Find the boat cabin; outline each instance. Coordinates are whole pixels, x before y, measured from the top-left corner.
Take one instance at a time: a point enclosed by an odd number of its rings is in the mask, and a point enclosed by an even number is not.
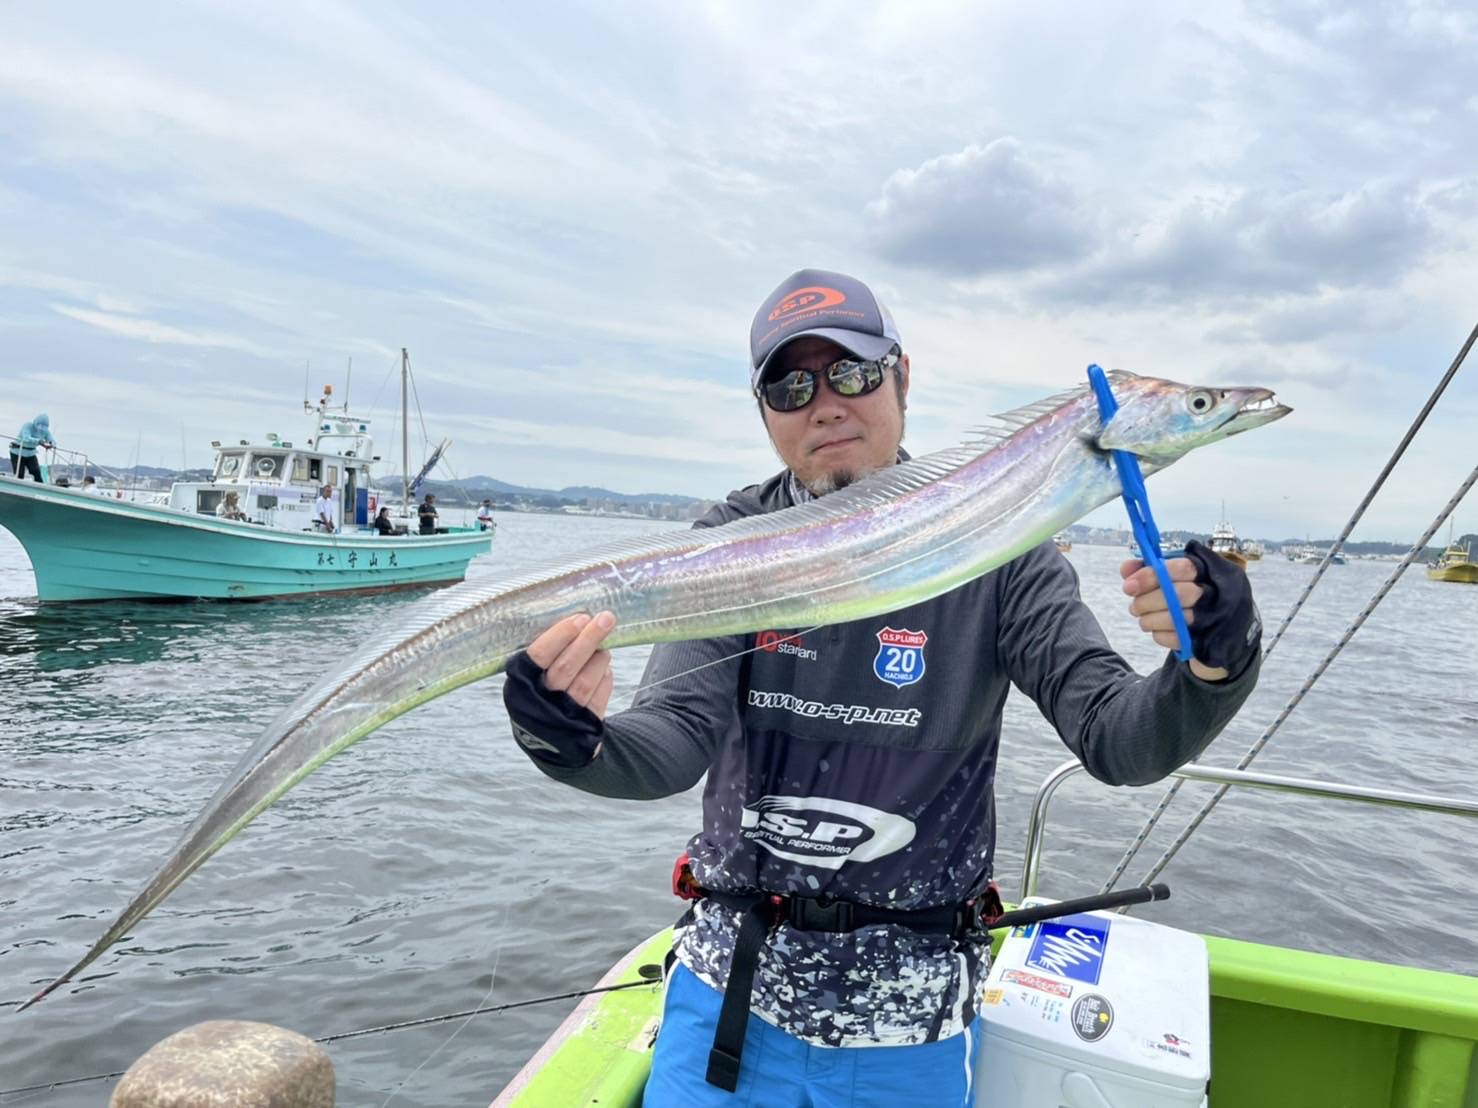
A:
[[[215,441],[216,456],[210,481],[174,483],[169,504],[179,510],[214,516],[229,493],[237,492],[238,506],[250,522],[284,530],[312,530],[315,519],[314,505],[324,484],[334,487],[336,527],[349,530],[371,526],[377,507],[377,495],[370,485],[370,464],[376,460],[368,420],[325,411],[320,405],[312,434],[301,445],[269,433],[260,443],[244,439],[232,447]]]
[[[1211,550],[1219,554],[1240,553],[1239,541],[1235,531],[1230,524],[1223,520],[1211,533],[1208,545]]]

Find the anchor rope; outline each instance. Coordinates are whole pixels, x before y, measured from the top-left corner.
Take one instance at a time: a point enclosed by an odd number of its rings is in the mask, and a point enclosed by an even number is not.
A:
[[[1237,770],[1245,769],[1261,751],[1298,704],[1317,682],[1343,648],[1352,638],[1416,558],[1424,552],[1429,541],[1478,480],[1478,467],[1475,467],[1424,532],[1332,648],[1285,706],[1274,721],[1237,764]],[[1142,883],[1152,882],[1164,869],[1183,845],[1204,821],[1230,788],[1224,784],[1219,786],[1148,872]]]
[[[314,1043],[325,1044],[370,1035],[464,1019],[483,1014],[496,1013],[553,1002],[645,986],[659,985],[658,979],[627,982],[489,1006],[480,1006],[472,1009],[369,1027],[315,1038]],[[18,1095],[52,1090],[97,1081],[120,1077],[127,1071],[115,1071],[0,1090],[0,1099]]]
[[[1474,328],[1410,425],[1399,443],[1341,531],[1313,575],[1287,613],[1263,654],[1264,661],[1270,655],[1371,503],[1464,362],[1478,337],[1478,323]],[[1111,891],[1146,842],[1184,783],[1183,779],[1174,779],[1127,848],[1102,888],[1101,892]],[[1239,769],[1246,768],[1266,744],[1271,732],[1265,732],[1238,764]]]

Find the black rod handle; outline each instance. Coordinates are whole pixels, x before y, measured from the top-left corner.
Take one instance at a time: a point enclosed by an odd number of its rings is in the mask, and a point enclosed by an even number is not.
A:
[[[1081,912],[1110,909],[1136,904],[1168,899],[1171,891],[1164,883],[1143,886],[1009,911],[996,920],[985,925],[988,931],[1024,925]]]

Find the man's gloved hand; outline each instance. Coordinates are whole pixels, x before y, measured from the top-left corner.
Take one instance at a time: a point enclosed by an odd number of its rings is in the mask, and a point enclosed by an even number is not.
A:
[[[515,740],[535,760],[554,766],[570,769],[582,768],[591,762],[604,736],[604,723],[589,709],[580,705],[565,692],[548,689],[544,680],[544,671],[524,652],[518,652],[507,663],[503,697]]]
[[[1195,584],[1201,588],[1201,594],[1192,607],[1194,617],[1189,623],[1193,656],[1204,665],[1227,669],[1230,678],[1238,677],[1261,648],[1261,621],[1247,576],[1243,570],[1198,541],[1187,544],[1186,557],[1196,565]]]

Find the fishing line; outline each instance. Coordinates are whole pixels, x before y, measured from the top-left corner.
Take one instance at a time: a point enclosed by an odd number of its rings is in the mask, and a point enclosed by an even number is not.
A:
[[[423,438],[423,450],[429,442],[429,437],[427,433],[424,418],[424,413],[421,407],[417,385],[413,373],[409,373],[409,377],[411,392],[415,399],[418,421],[420,425]]]
[[[472,1015],[468,1015],[446,1040],[439,1045],[409,1074],[394,1088],[380,1107],[387,1108],[409,1081],[413,1078],[438,1054],[456,1038],[471,1023]],[[503,918],[495,932],[499,937],[494,950],[489,985],[483,997],[478,1003],[477,1008],[485,1007],[496,985],[496,976],[512,902],[505,900],[503,907]]]
[[[630,708],[636,696],[647,690],[692,674],[707,668],[740,658],[766,648],[756,645],[743,650],[705,662],[674,674],[640,685],[631,692],[623,707],[614,710],[619,712]],[[797,640],[802,636],[821,629],[822,625],[815,625],[808,628],[794,632],[775,642],[777,646],[782,642]],[[612,711],[608,705],[607,714]]]
[[[377,410],[380,399],[394,372],[398,365],[398,360],[389,367],[385,376],[369,408],[369,415],[372,419]],[[392,422],[392,434],[396,426]]]
[[[472,1009],[376,1026],[315,1038],[314,1043],[325,1044],[375,1034],[442,1023],[483,1014],[494,1014],[521,1008],[641,987],[655,987],[660,984],[660,975],[653,978],[555,994],[492,1006],[480,1006]],[[0,1090],[0,1098],[47,1091],[85,1083],[121,1077],[127,1071],[116,1071],[10,1089]]]
[[[1478,467],[1475,467],[1444,507],[1328,653],[1285,706],[1276,719],[1236,765],[1237,770],[1245,769],[1256,757],[1306,694],[1310,691],[1332,662],[1394,586],[1412,562],[1424,552],[1429,541],[1478,480]],[[1212,795],[1153,866],[1142,883],[1153,881],[1220,801],[1231,786],[1223,784]]]
[[[1474,328],[1414,419],[1396,448],[1286,615],[1263,653],[1264,661],[1269,656],[1322,577],[1406,450],[1465,360],[1478,337],[1478,323]],[[1103,892],[1111,891],[1153,831],[1184,783],[1184,779],[1177,778],[1171,783],[1130,844],[1102,888]],[[1237,768],[1245,768],[1266,743],[1267,733],[1245,755]]]

